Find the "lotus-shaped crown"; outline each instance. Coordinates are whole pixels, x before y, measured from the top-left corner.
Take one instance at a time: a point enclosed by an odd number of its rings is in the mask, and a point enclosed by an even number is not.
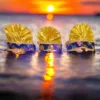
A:
[[[25,27],[24,25],[18,24],[9,24],[11,25],[7,25],[4,29],[5,34],[6,33],[7,42],[11,43],[22,44],[33,44],[33,37],[31,32],[29,28]]]
[[[84,41],[90,42],[94,42],[94,35],[91,28],[88,24],[80,23],[82,24],[76,24],[71,30],[69,37],[69,41],[71,42]]]
[[[61,37],[60,32],[56,29],[50,26],[46,27],[44,27],[40,29],[37,35],[38,41],[39,39],[38,43],[41,44],[61,44]]]

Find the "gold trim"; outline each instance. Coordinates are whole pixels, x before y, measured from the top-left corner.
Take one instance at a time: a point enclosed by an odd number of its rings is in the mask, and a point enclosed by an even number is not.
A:
[[[42,42],[40,43],[38,41],[38,44],[60,44],[62,43],[53,43],[55,42],[49,43]]]

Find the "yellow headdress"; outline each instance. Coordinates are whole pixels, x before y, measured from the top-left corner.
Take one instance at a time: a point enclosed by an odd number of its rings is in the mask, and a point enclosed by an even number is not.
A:
[[[9,24],[11,25],[7,25],[4,29],[4,33],[5,32],[8,44],[8,50],[11,51],[12,51],[13,46],[15,48],[22,48],[26,50],[27,51],[31,49],[33,49],[34,52],[35,50],[35,45],[33,43],[33,39],[32,34],[29,28],[25,27],[24,25],[18,24]],[[16,58],[20,57],[19,56],[19,54],[16,54]]]
[[[7,25],[4,29],[5,34],[6,33],[7,42],[11,43],[20,44],[33,44],[33,41],[32,34],[29,28],[25,27],[24,25],[18,24],[9,24],[11,25]]]
[[[94,42],[94,35],[90,26],[87,24],[81,23],[83,24],[76,24],[72,29],[69,36],[69,42],[74,42],[81,41]]]
[[[40,44],[61,44],[61,37],[60,32],[56,29],[50,26],[48,27],[44,27],[40,29],[37,35],[39,41],[37,42]]]

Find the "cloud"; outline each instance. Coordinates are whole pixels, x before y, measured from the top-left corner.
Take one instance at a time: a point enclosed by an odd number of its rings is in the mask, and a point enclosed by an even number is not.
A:
[[[95,5],[100,6],[100,1],[94,1],[96,2],[92,1],[88,1],[84,2],[81,2],[81,4],[86,5]]]

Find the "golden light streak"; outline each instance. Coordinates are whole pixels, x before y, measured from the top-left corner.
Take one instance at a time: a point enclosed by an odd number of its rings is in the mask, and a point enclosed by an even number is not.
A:
[[[54,65],[54,57],[53,53],[49,53],[45,56],[45,60],[50,68],[51,67]]]
[[[51,77],[54,76],[55,72],[54,68],[48,67],[46,70],[46,74]]]
[[[46,72],[43,77],[44,77],[44,81],[42,85],[42,96],[41,100],[52,100],[54,89],[54,77],[55,73],[54,64],[54,57],[53,53],[49,53],[45,56],[45,60],[47,64]]]

